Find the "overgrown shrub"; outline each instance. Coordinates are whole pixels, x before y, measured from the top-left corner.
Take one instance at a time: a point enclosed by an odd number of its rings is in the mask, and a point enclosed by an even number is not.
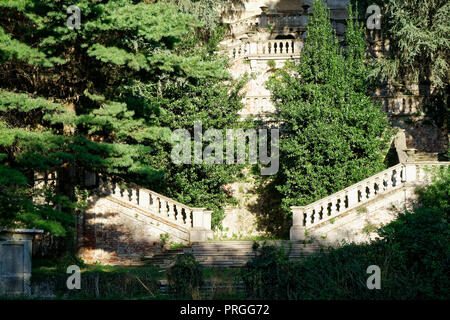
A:
[[[140,299],[157,298],[160,296],[159,287],[157,280],[157,268],[146,267],[136,268],[119,268],[105,266],[91,267],[91,270],[81,272],[81,289],[68,290],[66,282],[69,275],[63,270],[58,269],[46,272],[44,267],[39,270],[34,270],[32,278],[32,291],[34,297],[38,297],[44,294],[52,294],[58,299]]]
[[[411,210],[406,210],[398,216],[396,220],[377,230],[381,238],[366,244],[347,244],[335,249],[331,248],[326,252],[311,256],[300,262],[289,261],[288,256],[277,248],[264,246],[258,249],[256,255],[247,265],[242,273],[242,277],[247,297],[259,299],[364,299],[393,299],[397,300],[412,299],[449,299],[450,241],[449,214],[450,202],[449,191],[450,170],[440,171],[439,178],[433,184],[418,191],[419,197],[418,204]],[[371,265],[378,265],[381,271],[381,290],[369,290],[367,286],[367,268]]]
[[[264,245],[261,247],[255,242],[253,246],[255,257],[249,261],[241,271],[241,274],[247,297],[251,298],[270,299],[285,299],[289,298],[289,277],[291,265],[289,261],[289,254],[283,247],[279,248],[277,247]]]
[[[167,270],[167,278],[169,285],[169,292],[177,298],[199,298],[199,289],[203,282],[203,268],[195,259],[195,257],[191,254],[184,253],[184,254],[177,256],[175,264]]]

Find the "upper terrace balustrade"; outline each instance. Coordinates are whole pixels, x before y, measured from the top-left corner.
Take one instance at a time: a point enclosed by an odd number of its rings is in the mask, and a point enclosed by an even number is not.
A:
[[[287,28],[289,29],[298,28],[302,31],[306,31],[306,26],[308,22],[308,18],[306,15],[295,13],[276,13],[272,14],[263,15],[257,15],[233,22],[229,22],[231,33],[235,36],[241,35],[248,32],[256,30],[258,28],[265,29],[270,27],[272,29],[283,29]]]
[[[242,42],[232,46],[228,48],[228,54],[231,59],[252,58],[282,58],[280,59],[298,58],[302,47],[302,43],[300,40],[288,39],[278,39],[274,40],[269,40],[254,42]]]

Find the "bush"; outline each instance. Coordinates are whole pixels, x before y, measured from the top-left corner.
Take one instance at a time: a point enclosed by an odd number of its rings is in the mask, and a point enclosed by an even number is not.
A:
[[[367,244],[347,244],[335,249],[331,248],[326,252],[311,256],[300,262],[289,261],[288,256],[277,248],[264,246],[257,250],[255,257],[247,264],[242,273],[246,293],[248,297],[259,299],[359,299],[365,300],[374,299],[393,299],[397,300],[414,299],[450,299],[449,291],[450,283],[448,275],[450,256],[450,232],[448,216],[450,204],[449,189],[449,170],[439,172],[439,178],[433,184],[418,191],[419,201],[417,206],[400,214],[396,220],[379,229],[378,233],[382,238]],[[368,290],[366,283],[368,278],[367,269],[371,265],[378,265],[381,270],[381,290]]]
[[[167,272],[167,277],[169,285],[169,291],[177,298],[198,298],[198,291],[203,282],[203,268],[195,259],[194,255],[185,253],[178,256],[175,263]]]
[[[96,266],[87,266],[82,270],[81,277],[81,289],[77,290],[68,290],[66,282],[69,276],[66,272],[65,262],[55,267],[34,267],[31,281],[32,283],[32,292],[35,297],[45,297],[49,294],[54,294],[56,299],[158,299],[160,296],[158,278],[158,268],[152,267],[134,267]]]
[[[263,245],[260,249],[258,244],[254,242],[253,249],[256,256],[249,261],[241,271],[241,276],[243,280],[246,295],[248,298],[271,299],[289,299],[289,277],[291,265],[289,261],[289,253],[285,252],[284,248],[279,248],[272,246]]]

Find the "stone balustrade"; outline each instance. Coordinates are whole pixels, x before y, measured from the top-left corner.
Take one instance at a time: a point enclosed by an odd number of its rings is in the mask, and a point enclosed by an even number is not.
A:
[[[249,56],[285,56],[292,57],[294,56],[299,57],[302,46],[302,42],[298,40],[288,39],[278,40],[269,40],[251,43],[249,43]]]
[[[288,29],[296,28],[300,28],[305,29],[308,22],[308,16],[295,13],[274,13],[266,14],[262,14],[253,16],[243,19],[232,22],[229,23],[231,33],[235,36],[243,34],[257,29],[258,28],[270,28],[279,29],[290,28]]]
[[[282,59],[299,58],[303,44],[300,40],[288,39],[279,39],[274,40],[270,40],[254,42],[239,42],[228,48],[228,54],[230,58],[235,60],[245,58],[278,58]]]
[[[126,189],[121,187],[118,183],[114,183],[107,179],[100,177],[99,182],[99,191],[114,198],[138,207],[170,222],[188,230],[194,231],[194,241],[202,241],[207,240],[206,234],[211,235],[211,211],[208,211],[204,208],[193,208],[150,190],[135,185],[131,185]],[[201,236],[196,235],[201,232]],[[191,237],[193,236],[191,231]]]
[[[450,162],[434,162],[407,162],[396,165],[331,195],[308,205],[300,207],[292,205],[291,209],[293,216],[293,225],[290,232],[290,240],[304,240],[304,235],[307,230],[350,211],[355,208],[365,204],[379,196],[400,188],[407,185],[422,185],[430,183],[432,175],[432,169],[441,166],[449,166]]]
[[[308,21],[308,15],[301,15],[293,13],[279,13],[277,14],[267,14],[267,24],[274,28],[306,28]]]
[[[261,19],[259,15],[255,15],[247,18],[236,21],[229,23],[231,33],[236,36],[236,35],[240,35],[248,32],[260,26],[261,26]]]
[[[412,115],[417,113],[421,109],[420,107],[425,97],[421,96],[403,95],[404,96],[389,97],[391,96],[385,97],[381,97],[383,96],[376,97],[377,100],[382,102],[383,110],[390,115]]]

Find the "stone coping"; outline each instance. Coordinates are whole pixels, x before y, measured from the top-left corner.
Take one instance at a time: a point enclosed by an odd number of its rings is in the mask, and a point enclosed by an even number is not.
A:
[[[0,228],[0,233],[7,233],[26,234],[41,234],[45,231],[44,230],[38,229],[12,229]]]

